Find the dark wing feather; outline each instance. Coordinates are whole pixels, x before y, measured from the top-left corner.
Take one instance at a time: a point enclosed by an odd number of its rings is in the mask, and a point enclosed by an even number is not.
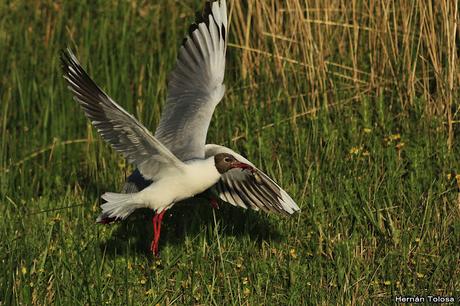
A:
[[[228,148],[216,145],[208,144],[206,147],[206,157],[212,156],[221,153],[228,153],[233,155],[238,161],[246,163],[254,167],[254,172],[242,171],[239,169],[233,169],[223,174],[221,179],[214,187],[220,198],[225,201],[233,205],[245,208],[249,207],[255,210],[263,210],[263,211],[289,215],[301,209],[298,206],[286,192],[264,173],[258,169],[250,162],[239,154]]]

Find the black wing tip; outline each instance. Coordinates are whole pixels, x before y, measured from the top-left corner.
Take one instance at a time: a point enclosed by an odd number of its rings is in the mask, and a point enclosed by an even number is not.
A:
[[[60,55],[61,67],[64,73],[63,78],[67,81],[68,87],[72,92],[75,100],[81,105],[86,104],[94,106],[99,103],[89,102],[96,97],[99,99],[103,96],[108,99],[110,99],[98,86],[91,78],[81,66],[78,60],[70,48],[60,49]],[[93,115],[88,112],[88,106],[83,106],[88,116]]]
[[[226,41],[226,31],[225,26],[226,25],[222,24],[221,29],[221,35],[224,42]]]
[[[205,23],[208,28],[209,24],[209,15],[212,15],[212,3],[211,1],[207,1],[202,11],[200,12],[196,12],[195,17],[195,22],[190,25],[188,29],[188,36],[183,40],[182,45],[185,45],[186,41],[187,41],[188,37],[191,37],[193,32],[198,29],[198,25],[201,23]]]
[[[82,68],[81,67],[72,51],[69,47],[65,48],[62,48],[59,52],[60,59],[61,63],[61,68],[65,74],[65,76],[67,76],[71,73],[70,68],[72,67],[76,71],[77,71]]]
[[[59,51],[59,55],[61,64],[61,68],[66,75],[68,74],[69,70],[69,66],[71,62],[71,60],[68,47],[67,49],[65,49],[64,48]]]
[[[218,28],[218,26],[212,11],[212,3],[217,2],[220,6],[220,1],[218,0],[216,1],[206,1],[203,10],[200,12],[196,12],[195,17],[195,22],[190,25],[188,31],[188,36],[183,39],[182,46],[184,46],[187,41],[188,37],[192,37],[192,33],[198,29],[198,25],[201,23],[205,23],[207,28],[208,26],[209,28],[209,16],[211,15],[214,23],[215,23]],[[222,37],[225,42],[226,36],[226,30],[224,24],[221,25],[221,30],[219,33]]]
[[[201,13],[197,12],[196,17],[195,23],[198,24],[203,22],[207,24],[205,25],[209,25],[209,15],[212,15],[212,1],[207,1]],[[217,2],[219,1],[214,1]]]

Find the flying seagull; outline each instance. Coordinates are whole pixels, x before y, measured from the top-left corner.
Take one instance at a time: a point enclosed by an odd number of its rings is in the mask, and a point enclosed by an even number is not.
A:
[[[196,196],[210,190],[224,201],[236,206],[288,215],[300,210],[290,196],[269,177],[241,155],[226,147],[213,144],[206,144],[206,135],[214,109],[224,96],[225,88],[223,84],[228,31],[226,1],[207,2],[203,12],[190,27],[189,32],[180,48],[176,66],[169,76],[166,104],[154,136],[143,125],[108,96],[88,75],[69,48],[61,53],[62,68],[69,88],[89,119],[105,141],[137,167],[126,182],[122,193],[107,192],[101,196],[106,202],[101,205],[102,211],[96,222],[106,223],[127,218],[137,208],[149,208],[155,211],[153,222],[154,235],[151,247],[152,252],[157,255],[162,220],[165,212],[177,202]]]

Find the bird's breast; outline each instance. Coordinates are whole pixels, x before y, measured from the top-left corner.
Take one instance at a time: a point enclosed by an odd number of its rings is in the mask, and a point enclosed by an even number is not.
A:
[[[145,189],[140,192],[142,200],[142,202],[153,209],[158,209],[163,207],[167,207],[176,202],[190,198],[206,190],[214,185],[219,180],[221,176],[214,165],[214,161],[203,160],[196,162],[187,163],[184,171],[172,173],[170,175],[166,175]]]

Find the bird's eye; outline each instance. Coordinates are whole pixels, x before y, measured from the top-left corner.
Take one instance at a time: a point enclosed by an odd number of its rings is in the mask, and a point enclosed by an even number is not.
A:
[[[227,163],[230,163],[231,161],[232,160],[228,157],[227,157],[223,160]]]

